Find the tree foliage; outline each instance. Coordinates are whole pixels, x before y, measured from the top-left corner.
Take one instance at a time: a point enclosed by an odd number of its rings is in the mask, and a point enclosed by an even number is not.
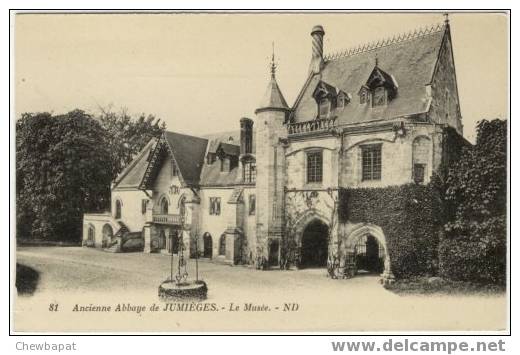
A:
[[[84,211],[96,211],[104,208],[109,202],[111,174],[109,169],[102,168],[111,165],[110,151],[104,142],[108,140],[107,133],[97,121],[83,111],[76,110],[63,115],[54,116],[48,113],[24,114],[16,124],[16,168],[17,222],[18,236],[40,238],[66,239],[71,240],[78,239],[81,232],[81,219]]]
[[[158,137],[165,129],[165,123],[156,118],[155,116],[142,114],[134,120],[124,109],[118,112],[115,112],[109,109],[101,109],[101,113],[97,119],[106,130],[110,139],[107,143],[111,156],[112,161],[111,170],[113,179],[119,174],[126,165],[130,163],[136,154],[154,137]]]
[[[99,116],[95,117],[80,110],[76,110],[63,115],[53,115],[49,113],[26,113],[16,122],[17,236],[24,238],[43,238],[51,240],[64,240],[79,241],[81,237],[82,218],[83,213],[107,210],[110,206],[110,184],[121,171],[148,142],[152,137],[160,135],[166,126],[153,116],[142,115],[135,119],[129,116],[124,110],[118,113],[104,110]]]
[[[475,146],[465,148],[459,160],[450,168],[446,183],[447,187],[445,197],[448,209],[451,213],[445,226],[445,235],[440,246],[441,273],[445,276],[455,279],[499,283],[503,283],[505,279],[507,240],[507,223],[506,218],[507,210],[507,121],[495,119],[491,121],[485,120],[479,122],[477,126],[477,138]]]

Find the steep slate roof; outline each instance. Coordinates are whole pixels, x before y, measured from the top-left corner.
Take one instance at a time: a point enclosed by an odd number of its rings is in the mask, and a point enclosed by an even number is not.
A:
[[[441,26],[416,36],[410,36],[406,39],[391,42],[386,45],[367,50],[353,51],[346,55],[337,57],[326,61],[323,70],[308,79],[294,105],[294,122],[311,120],[317,117],[317,106],[312,94],[320,80],[325,82],[351,95],[353,100],[342,110],[337,110],[338,124],[351,124],[383,119],[390,119],[403,116],[426,112],[429,107],[429,100],[425,86],[430,83],[439,54],[446,26]],[[393,77],[399,86],[397,97],[390,101],[386,106],[374,108],[365,104],[360,104],[358,94],[361,87],[365,84],[376,64],[376,57],[379,68]]]
[[[238,183],[238,167],[233,168],[228,172],[220,172],[220,163],[218,160],[211,164],[204,163],[201,173],[200,184],[202,186],[226,186]],[[208,152],[215,153],[219,146],[225,147],[226,150],[232,155],[238,155],[240,148],[239,144],[240,140],[240,131],[228,131],[204,136],[209,139]],[[233,142],[236,142],[236,144],[230,142],[229,137],[233,137]],[[254,148],[254,137],[253,139],[253,150]]]
[[[262,99],[259,106],[258,105],[259,109],[270,108],[289,109],[285,99],[276,81],[274,74],[273,74],[267,88],[263,98]]]
[[[238,145],[227,143],[222,142],[222,143],[219,144],[219,146],[225,154],[235,156],[239,156],[240,154],[240,146]]]
[[[115,180],[114,183],[113,189],[120,188],[134,188],[139,186],[142,180],[147,167],[148,163],[147,159],[150,152],[153,148],[157,142],[157,139],[153,138],[149,142],[138,154],[131,163],[128,164],[125,168],[118,176]]]
[[[195,185],[199,183],[202,168],[208,143],[208,139],[167,131],[164,132],[164,136],[173,154],[181,175],[185,183],[189,185]]]

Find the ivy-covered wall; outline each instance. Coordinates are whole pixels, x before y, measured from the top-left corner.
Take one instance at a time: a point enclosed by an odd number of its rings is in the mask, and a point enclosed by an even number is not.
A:
[[[407,277],[417,275],[436,275],[438,270],[438,251],[439,236],[442,230],[442,210],[441,201],[435,189],[429,185],[428,186],[409,184],[382,188],[348,188],[340,190],[339,199],[339,223],[370,223],[381,227],[385,236],[391,264],[391,270],[397,278]]]

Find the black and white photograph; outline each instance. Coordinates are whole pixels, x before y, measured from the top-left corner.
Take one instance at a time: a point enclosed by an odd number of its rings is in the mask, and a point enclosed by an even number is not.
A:
[[[11,327],[18,335],[27,332],[278,332],[489,332],[504,336],[510,328],[509,141],[509,11],[436,11],[324,11],[318,12],[220,11],[18,11],[11,14],[11,37],[13,154],[11,226]]]

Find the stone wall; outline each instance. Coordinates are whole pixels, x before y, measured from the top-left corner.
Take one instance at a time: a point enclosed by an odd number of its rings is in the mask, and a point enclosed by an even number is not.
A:
[[[116,201],[119,200],[121,204],[121,219],[123,222],[131,232],[141,232],[147,220],[147,213],[142,213],[142,200],[149,200],[148,196],[143,191],[135,189],[130,190],[114,189],[111,194],[111,203],[112,207],[111,214],[115,217],[116,206]]]
[[[287,181],[286,185],[287,189],[304,189],[338,187],[338,157],[339,139],[335,137],[325,137],[316,139],[309,139],[302,141],[293,141],[286,150],[286,163]],[[323,176],[322,183],[307,183],[306,166],[307,152],[311,150],[321,150],[323,162]]]
[[[340,174],[339,179],[341,187],[381,187],[404,184],[412,182],[413,156],[413,141],[420,136],[428,142],[427,153],[428,158],[425,176],[425,183],[429,182],[432,174],[437,168],[442,158],[441,151],[442,130],[434,125],[425,123],[409,123],[405,125],[405,136],[398,136],[393,129],[382,129],[381,131],[368,133],[345,134],[343,144],[343,153],[340,157]],[[361,147],[366,144],[381,144],[381,180],[362,181],[362,152]]]
[[[233,219],[236,212],[236,208],[233,212],[233,205],[227,204],[233,192],[234,188],[230,187],[231,188],[204,188],[199,191],[200,196],[199,233],[202,237],[206,233],[210,234],[212,238],[213,254],[213,258],[217,261],[220,259],[225,259],[225,257],[219,255],[219,241],[221,236],[226,232],[229,221]],[[220,215],[210,215],[210,197],[218,197],[221,199],[220,208]]]
[[[257,199],[256,218],[257,224],[256,239],[256,259],[261,258],[267,259],[269,238],[281,239],[282,235],[283,205],[283,190],[286,182],[285,159],[284,144],[279,140],[287,138],[287,130],[284,125],[285,117],[285,112],[281,111],[262,111],[257,114],[255,125],[256,151],[255,155],[256,159],[257,172],[256,183]]]
[[[432,100],[428,115],[432,122],[448,125],[456,129],[459,134],[463,135],[463,128],[461,120],[460,108],[460,104],[458,100],[457,87],[455,71],[455,64],[453,60],[452,48],[450,36],[445,36],[442,47],[440,51],[439,58],[430,88]]]

